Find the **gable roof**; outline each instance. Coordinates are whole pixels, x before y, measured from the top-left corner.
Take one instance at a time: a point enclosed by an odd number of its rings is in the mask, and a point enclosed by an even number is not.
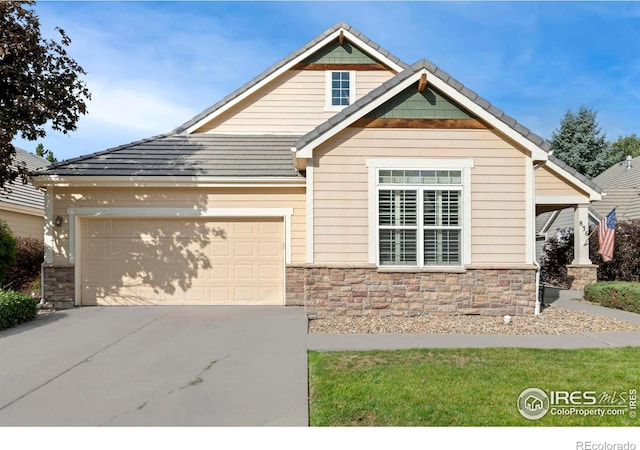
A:
[[[427,78],[429,84],[436,78],[459,94],[451,97],[457,101],[467,99],[483,111],[487,113],[526,139],[541,150],[549,151],[549,144],[544,139],[522,125],[473,91],[468,88],[428,60],[423,59],[415,63],[393,78],[389,80],[305,135],[295,144],[298,151],[318,139],[342,122],[346,121],[351,117],[358,117],[373,109],[372,104],[376,107],[383,103],[400,90],[415,82],[423,72],[432,76]]]
[[[270,177],[303,178],[294,167],[290,149],[299,136],[261,135],[231,135],[201,134],[192,135],[164,134],[52,165],[47,170],[39,172],[37,176],[62,177],[74,176],[171,177]]]
[[[574,177],[578,182],[597,194],[601,193],[599,186],[582,174],[548,153],[550,146],[547,141],[527,128],[429,61],[423,58],[393,78],[387,81],[299,139],[293,148],[300,157],[310,157],[313,149],[353,122],[384,103],[413,83],[417,81],[422,74],[428,74],[427,81],[469,111],[523,145],[531,151],[534,159],[546,161],[552,169],[564,176]]]
[[[19,179],[13,182],[5,184],[6,189],[0,189],[0,209],[2,209],[1,203],[8,204],[17,206],[44,210],[44,194],[33,186],[31,183],[24,184]],[[49,165],[49,162],[43,158],[19,148],[15,147],[16,153],[11,166],[15,168],[19,164],[24,164],[29,172],[37,171]]]
[[[257,76],[227,96],[175,129],[173,133],[188,133],[199,126],[250,95],[285,71],[290,69],[297,63],[309,56],[335,38],[343,31],[348,40],[376,58],[381,60],[398,72],[409,67],[408,65],[354,28],[343,22],[339,22],[306,44],[285,57]]]

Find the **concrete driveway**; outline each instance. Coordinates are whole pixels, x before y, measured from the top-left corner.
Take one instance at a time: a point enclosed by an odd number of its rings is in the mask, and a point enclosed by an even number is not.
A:
[[[307,321],[303,308],[281,307],[89,307],[58,312],[13,329],[0,331],[0,425],[27,426],[261,426],[306,426],[308,422],[307,397]]]

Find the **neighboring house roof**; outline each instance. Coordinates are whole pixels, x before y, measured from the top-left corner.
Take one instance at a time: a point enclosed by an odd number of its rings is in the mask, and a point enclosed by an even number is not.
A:
[[[30,182],[24,185],[19,177],[13,182],[5,184],[5,189],[0,189],[0,209],[2,209],[2,204],[8,204],[17,206],[44,210],[44,194],[33,186]],[[37,171],[47,166],[49,162],[43,158],[19,148],[15,147],[16,153],[12,165],[14,168],[19,164],[24,164],[29,172]]]
[[[631,167],[627,170],[627,161],[615,164],[593,179],[596,183],[606,189],[609,188],[631,188],[640,189],[640,156],[630,160]]]
[[[184,177],[204,176],[213,177],[302,177],[293,165],[290,148],[300,136],[259,135],[228,135],[206,134],[191,135],[165,134],[120,146],[104,151],[65,161],[51,166],[38,175],[71,176],[161,176]]]
[[[357,40],[356,44],[360,43],[373,50],[393,64],[398,71],[409,67],[408,65],[354,28],[344,22],[340,22],[328,29],[306,44],[285,57],[257,76],[224,98],[200,113],[174,130],[175,134],[184,132],[204,119],[212,115],[226,105],[234,101],[237,101],[243,98],[254,89],[261,87],[260,85],[267,82],[280,71],[289,69],[301,58],[308,52],[321,44],[329,37],[333,34],[342,30],[348,32],[352,37],[352,41]]]
[[[592,203],[590,209],[593,223],[604,217],[615,207],[618,220],[640,218],[640,157],[631,159],[631,167],[627,168],[628,164],[626,160],[610,167],[592,180],[603,189],[604,193],[601,200]],[[536,217],[536,232],[541,233],[567,227],[573,228],[573,211],[570,207],[559,211],[552,211],[541,214]]]

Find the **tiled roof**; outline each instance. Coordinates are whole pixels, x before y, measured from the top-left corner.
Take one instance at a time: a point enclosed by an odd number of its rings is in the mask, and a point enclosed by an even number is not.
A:
[[[80,176],[199,176],[222,177],[292,177],[301,176],[292,163],[291,148],[299,136],[255,135],[224,135],[208,134],[188,135],[166,134],[120,146],[101,152],[58,163],[39,173],[39,175]]]
[[[42,192],[38,190],[30,183],[24,184],[19,178],[12,183],[5,184],[5,190],[0,190],[0,209],[2,209],[1,203],[4,203],[43,210],[44,208],[44,196]],[[16,152],[14,161],[12,165],[24,163],[29,172],[36,171],[45,167],[50,163],[47,160],[19,148],[15,147]]]
[[[640,189],[640,156],[630,160],[631,166],[628,170],[627,167],[627,161],[615,164],[593,179],[595,182],[606,190],[609,188],[633,188]]]
[[[343,22],[338,22],[337,24],[323,32],[315,38],[274,64],[269,68],[233,92],[180,126],[173,131],[176,133],[181,133],[237,97],[256,84],[262,81],[306,51],[312,48],[328,36],[340,29],[348,31],[369,46],[398,65],[404,68],[408,68],[408,65],[354,28]]]

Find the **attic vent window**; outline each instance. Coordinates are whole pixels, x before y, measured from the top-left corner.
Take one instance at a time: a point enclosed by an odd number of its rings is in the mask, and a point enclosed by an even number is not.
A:
[[[327,110],[339,110],[351,104],[355,101],[355,71],[328,71],[326,77],[327,84],[326,89],[327,98],[326,107]]]

